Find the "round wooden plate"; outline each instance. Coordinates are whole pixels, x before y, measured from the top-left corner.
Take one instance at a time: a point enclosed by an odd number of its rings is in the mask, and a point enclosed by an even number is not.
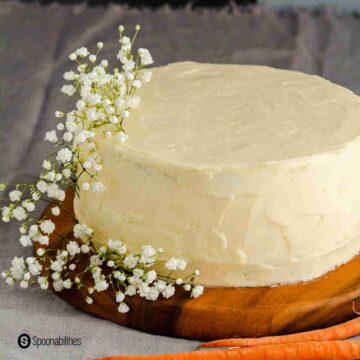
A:
[[[353,306],[360,295],[360,256],[356,256],[353,260],[316,280],[303,283],[273,287],[245,288],[206,288],[203,295],[196,299],[189,298],[189,294],[179,287],[175,295],[168,299],[160,299],[154,302],[135,296],[126,298],[131,310],[125,314],[118,313],[113,290],[93,294],[94,304],[88,305],[85,301],[86,292],[82,289],[78,290],[74,288],[55,293],[61,298],[81,310],[125,326],[154,333],[172,336],[208,340],[238,336],[243,337],[253,337],[291,333],[325,327],[343,322],[355,316]],[[72,237],[73,218],[64,212],[58,217],[52,216],[49,206],[43,214],[56,223],[57,232],[66,237]],[[69,190],[63,205],[72,215],[74,193]],[[50,247],[56,248],[57,235],[50,238]],[[82,255],[78,271],[86,262],[86,255]],[[92,286],[91,279],[84,278]]]

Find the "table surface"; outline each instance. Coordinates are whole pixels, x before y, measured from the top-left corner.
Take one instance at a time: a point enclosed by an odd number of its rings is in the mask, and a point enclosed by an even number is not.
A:
[[[278,11],[262,8],[244,11],[235,7],[219,11],[182,9],[172,10],[166,7],[155,11],[130,9],[119,6],[88,8],[84,5],[54,5],[43,7],[38,5],[20,4],[14,1],[1,3],[0,11],[0,180],[6,182],[23,182],[34,178],[39,172],[42,160],[52,146],[43,141],[45,131],[55,128],[54,110],[71,109],[70,99],[59,92],[63,83],[62,75],[69,67],[68,54],[83,45],[93,48],[97,41],[102,41],[106,44],[102,55],[114,65],[117,46],[117,27],[120,23],[130,28],[140,23],[143,29],[138,44],[151,50],[157,66],[176,61],[190,60],[206,62],[259,64],[299,70],[320,75],[360,93],[360,19],[348,13],[340,13],[327,9],[320,11]],[[115,354],[162,353],[194,350],[199,342],[152,335],[125,328],[80,312],[58,298],[50,292],[34,288],[26,290],[7,287],[0,281],[0,351],[2,359],[48,359],[82,359]],[[16,225],[0,224],[0,271],[7,269],[13,256],[27,255],[18,242],[18,231]],[[78,347],[30,347],[24,351],[17,345],[17,338],[22,333],[27,333],[31,336],[44,337],[68,336],[81,338],[82,344]]]

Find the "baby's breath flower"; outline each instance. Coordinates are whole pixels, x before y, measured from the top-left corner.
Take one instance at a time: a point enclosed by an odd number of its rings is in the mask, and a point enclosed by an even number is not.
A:
[[[142,255],[147,258],[151,258],[155,256],[156,254],[156,252],[153,246],[149,245],[143,245],[142,248]]]
[[[123,302],[124,298],[125,300],[125,295],[122,291],[118,291],[116,294],[116,302],[120,303]]]
[[[112,116],[111,118],[110,116],[110,122],[113,124],[117,124],[119,121],[117,117],[116,116]]]
[[[84,101],[80,99],[80,101],[79,99],[76,103],[76,108],[80,111],[84,109],[86,104],[85,103]]]
[[[82,238],[87,236],[91,236],[92,234],[92,230],[85,224],[80,224],[80,223],[74,225],[73,230],[74,236],[78,238]]]
[[[61,162],[63,163],[67,163],[71,161],[72,157],[73,156],[72,151],[67,148],[62,148],[62,149],[58,151],[57,155],[57,159]]]
[[[82,253],[89,253],[90,251],[90,247],[88,245],[84,244],[82,244],[80,249]]]
[[[40,198],[41,197],[39,192],[35,192],[32,194],[32,198],[34,201],[38,201]]]
[[[76,88],[72,85],[65,85],[61,88],[61,92],[65,94],[65,95],[72,96],[73,96],[76,90]]]
[[[172,258],[165,263],[165,266],[167,269],[175,271],[176,270],[183,270],[185,269],[187,264],[185,260],[172,257]]]
[[[162,293],[163,297],[168,298],[174,295],[175,291],[175,287],[173,285],[169,284],[168,283]]]
[[[49,170],[50,170],[52,166],[50,161],[46,160],[44,160],[42,166],[44,169]]]
[[[118,311],[121,313],[126,313],[130,310],[127,304],[123,302],[121,302],[118,307]]]
[[[130,80],[128,81],[130,82],[134,80],[135,78],[134,72],[132,71],[125,71],[125,75],[126,79]]]
[[[31,246],[32,244],[32,242],[29,236],[27,235],[22,235],[19,240],[22,246],[24,247]]]
[[[46,175],[46,179],[50,181],[51,182],[53,182],[55,179],[56,175],[54,171],[50,171],[52,172],[48,172]]]
[[[120,281],[120,282],[124,282],[126,280],[126,276],[125,273],[118,271],[116,271],[112,274],[114,274],[114,278]]]
[[[6,184],[2,183],[0,183],[0,191],[5,191],[6,189]]]
[[[53,233],[55,229],[55,224],[50,220],[45,220],[40,224],[40,228],[44,233],[49,234]]]
[[[68,71],[70,72],[65,72],[63,76],[64,79],[68,81],[73,81],[78,79],[79,77],[79,75],[72,71]]]
[[[83,163],[83,167],[86,169],[90,169],[92,167],[92,163],[90,161],[86,161]]]
[[[146,282],[150,284],[151,283],[155,281],[157,277],[157,274],[155,270],[150,270],[152,271],[147,272],[145,276],[146,280]]]
[[[69,132],[65,132],[63,136],[64,141],[69,142],[73,140],[73,135],[72,133],[68,131]]]
[[[34,236],[38,234],[39,230],[39,229],[38,225],[34,224],[30,226],[29,231],[29,236],[33,237]]]
[[[35,210],[35,206],[34,203],[28,200],[24,200],[26,201],[22,202],[22,206],[29,212],[33,212]]]
[[[92,184],[92,188],[94,192],[99,193],[104,191],[105,189],[105,185],[104,187],[103,183],[98,181],[99,182],[95,182]]]
[[[160,293],[159,292],[155,287],[150,287],[149,290],[146,295],[146,299],[149,300],[154,301],[158,299]]]
[[[50,142],[55,143],[58,141],[58,138],[55,130],[54,130],[47,132],[45,135],[45,140]]]
[[[27,271],[24,275],[24,279],[25,281],[29,281],[31,277],[31,274],[28,272]]]
[[[45,181],[41,180],[36,184],[37,189],[42,193],[45,193],[47,190],[47,185]]]
[[[140,58],[141,63],[145,66],[150,65],[153,63],[153,59],[148,49],[143,48],[139,48],[138,50],[138,54]]]
[[[21,199],[22,193],[18,190],[14,190],[10,192],[9,195],[10,200],[14,202],[19,201]]]
[[[64,116],[64,113],[61,111],[56,111],[55,113],[55,117],[58,118],[60,118]]]
[[[77,55],[75,53],[71,53],[69,56],[69,58],[70,60],[75,61],[77,59]]]
[[[80,253],[80,248],[76,241],[71,241],[67,244],[66,248],[70,255],[73,256],[79,253]]]
[[[9,277],[6,279],[6,283],[10,286],[14,285],[15,284],[15,280],[11,277]]]
[[[25,235],[27,231],[27,226],[26,224],[22,224],[19,229],[20,234]]]
[[[53,272],[51,276],[52,278],[52,279],[56,281],[60,279],[60,273],[56,272],[54,272],[54,274]]]
[[[43,248],[39,248],[37,251],[37,255],[39,256],[43,256],[45,253],[45,249]]]
[[[47,246],[49,243],[49,237],[45,235],[41,235],[35,240],[38,242],[42,245]]]
[[[77,130],[77,126],[75,122],[71,120],[67,120],[65,124],[65,126],[67,130],[68,131],[72,133],[73,133]]]
[[[57,280],[53,282],[53,286],[54,290],[58,292],[62,291],[63,287],[63,281],[60,279]]]
[[[120,255],[126,253],[127,249],[126,245],[125,245],[119,240],[115,240],[109,239],[107,243],[108,247],[111,252],[114,252]]]
[[[104,291],[108,288],[109,284],[103,279],[101,279],[97,281],[95,279],[95,284],[94,289],[99,292]]]
[[[20,282],[20,287],[24,289],[28,288],[28,281],[24,280]]]
[[[131,60],[129,60],[124,63],[122,67],[125,72],[129,72],[133,70],[134,70],[135,66],[135,62]]]
[[[89,52],[87,48],[85,47],[80,47],[82,48],[78,48],[75,52],[76,55],[80,57],[85,57],[89,55]]]
[[[126,256],[124,260],[124,265],[129,268],[133,268],[137,265],[139,258],[133,255],[133,254],[129,254],[131,255]]]
[[[133,87],[137,89],[138,89],[140,88],[142,84],[140,80],[136,79],[138,80],[134,80],[132,84]]]
[[[125,132],[121,132],[116,136],[116,140],[120,142],[121,143],[127,142],[126,141],[128,138],[127,134],[123,133]]]
[[[108,250],[106,246],[101,246],[99,249],[100,253],[105,254],[109,251]]]
[[[191,297],[196,298],[200,296],[201,295],[202,295],[204,289],[203,286],[199,285],[197,285],[193,287],[191,293]]]
[[[2,208],[2,221],[5,222],[10,222],[11,218],[11,209],[9,207],[5,206],[3,207]]]
[[[25,220],[27,218],[27,214],[24,208],[20,206],[18,206],[13,210],[12,214],[13,216],[16,220],[21,221]]]
[[[55,271],[56,272],[61,272],[63,269],[62,263],[58,260],[54,261],[52,261],[50,266],[51,270]]]
[[[19,258],[18,257],[14,257],[11,264],[12,264],[10,271],[11,276],[15,279],[19,279],[23,277],[25,271],[26,265],[25,267],[25,262],[23,257]]]
[[[129,296],[133,296],[136,295],[136,287],[134,285],[130,285],[126,288],[125,295]]]
[[[66,289],[70,289],[72,287],[72,283],[70,279],[65,279],[67,280],[63,281],[63,287]]]

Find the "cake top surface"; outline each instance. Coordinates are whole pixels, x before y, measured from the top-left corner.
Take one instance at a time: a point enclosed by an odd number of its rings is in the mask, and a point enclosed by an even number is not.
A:
[[[152,69],[153,77],[150,83],[144,85],[138,92],[141,98],[140,106],[133,111],[125,126],[130,138],[124,145],[127,149],[139,152],[166,162],[194,165],[206,165],[235,164],[274,161],[302,157],[328,151],[336,150],[360,134],[360,98],[348,89],[332,83],[320,77],[293,71],[283,70],[260,66],[205,64],[190,62],[182,62]]]

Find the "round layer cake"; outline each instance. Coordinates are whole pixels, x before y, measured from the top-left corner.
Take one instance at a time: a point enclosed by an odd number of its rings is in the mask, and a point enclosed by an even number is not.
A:
[[[105,244],[109,238],[122,240],[135,250],[145,243],[164,248],[165,255],[185,258],[189,263],[189,269],[200,269],[199,283],[210,286],[258,286],[297,282],[313,279],[350,260],[360,249],[360,98],[350,91],[317,76],[259,66],[205,64],[183,62],[153,69],[153,80],[140,89],[141,104],[131,115],[125,126],[129,139],[124,145],[98,134],[96,139],[103,166],[100,178],[107,190],[101,194],[82,192],[75,202],[76,217],[96,231],[96,245]]]

